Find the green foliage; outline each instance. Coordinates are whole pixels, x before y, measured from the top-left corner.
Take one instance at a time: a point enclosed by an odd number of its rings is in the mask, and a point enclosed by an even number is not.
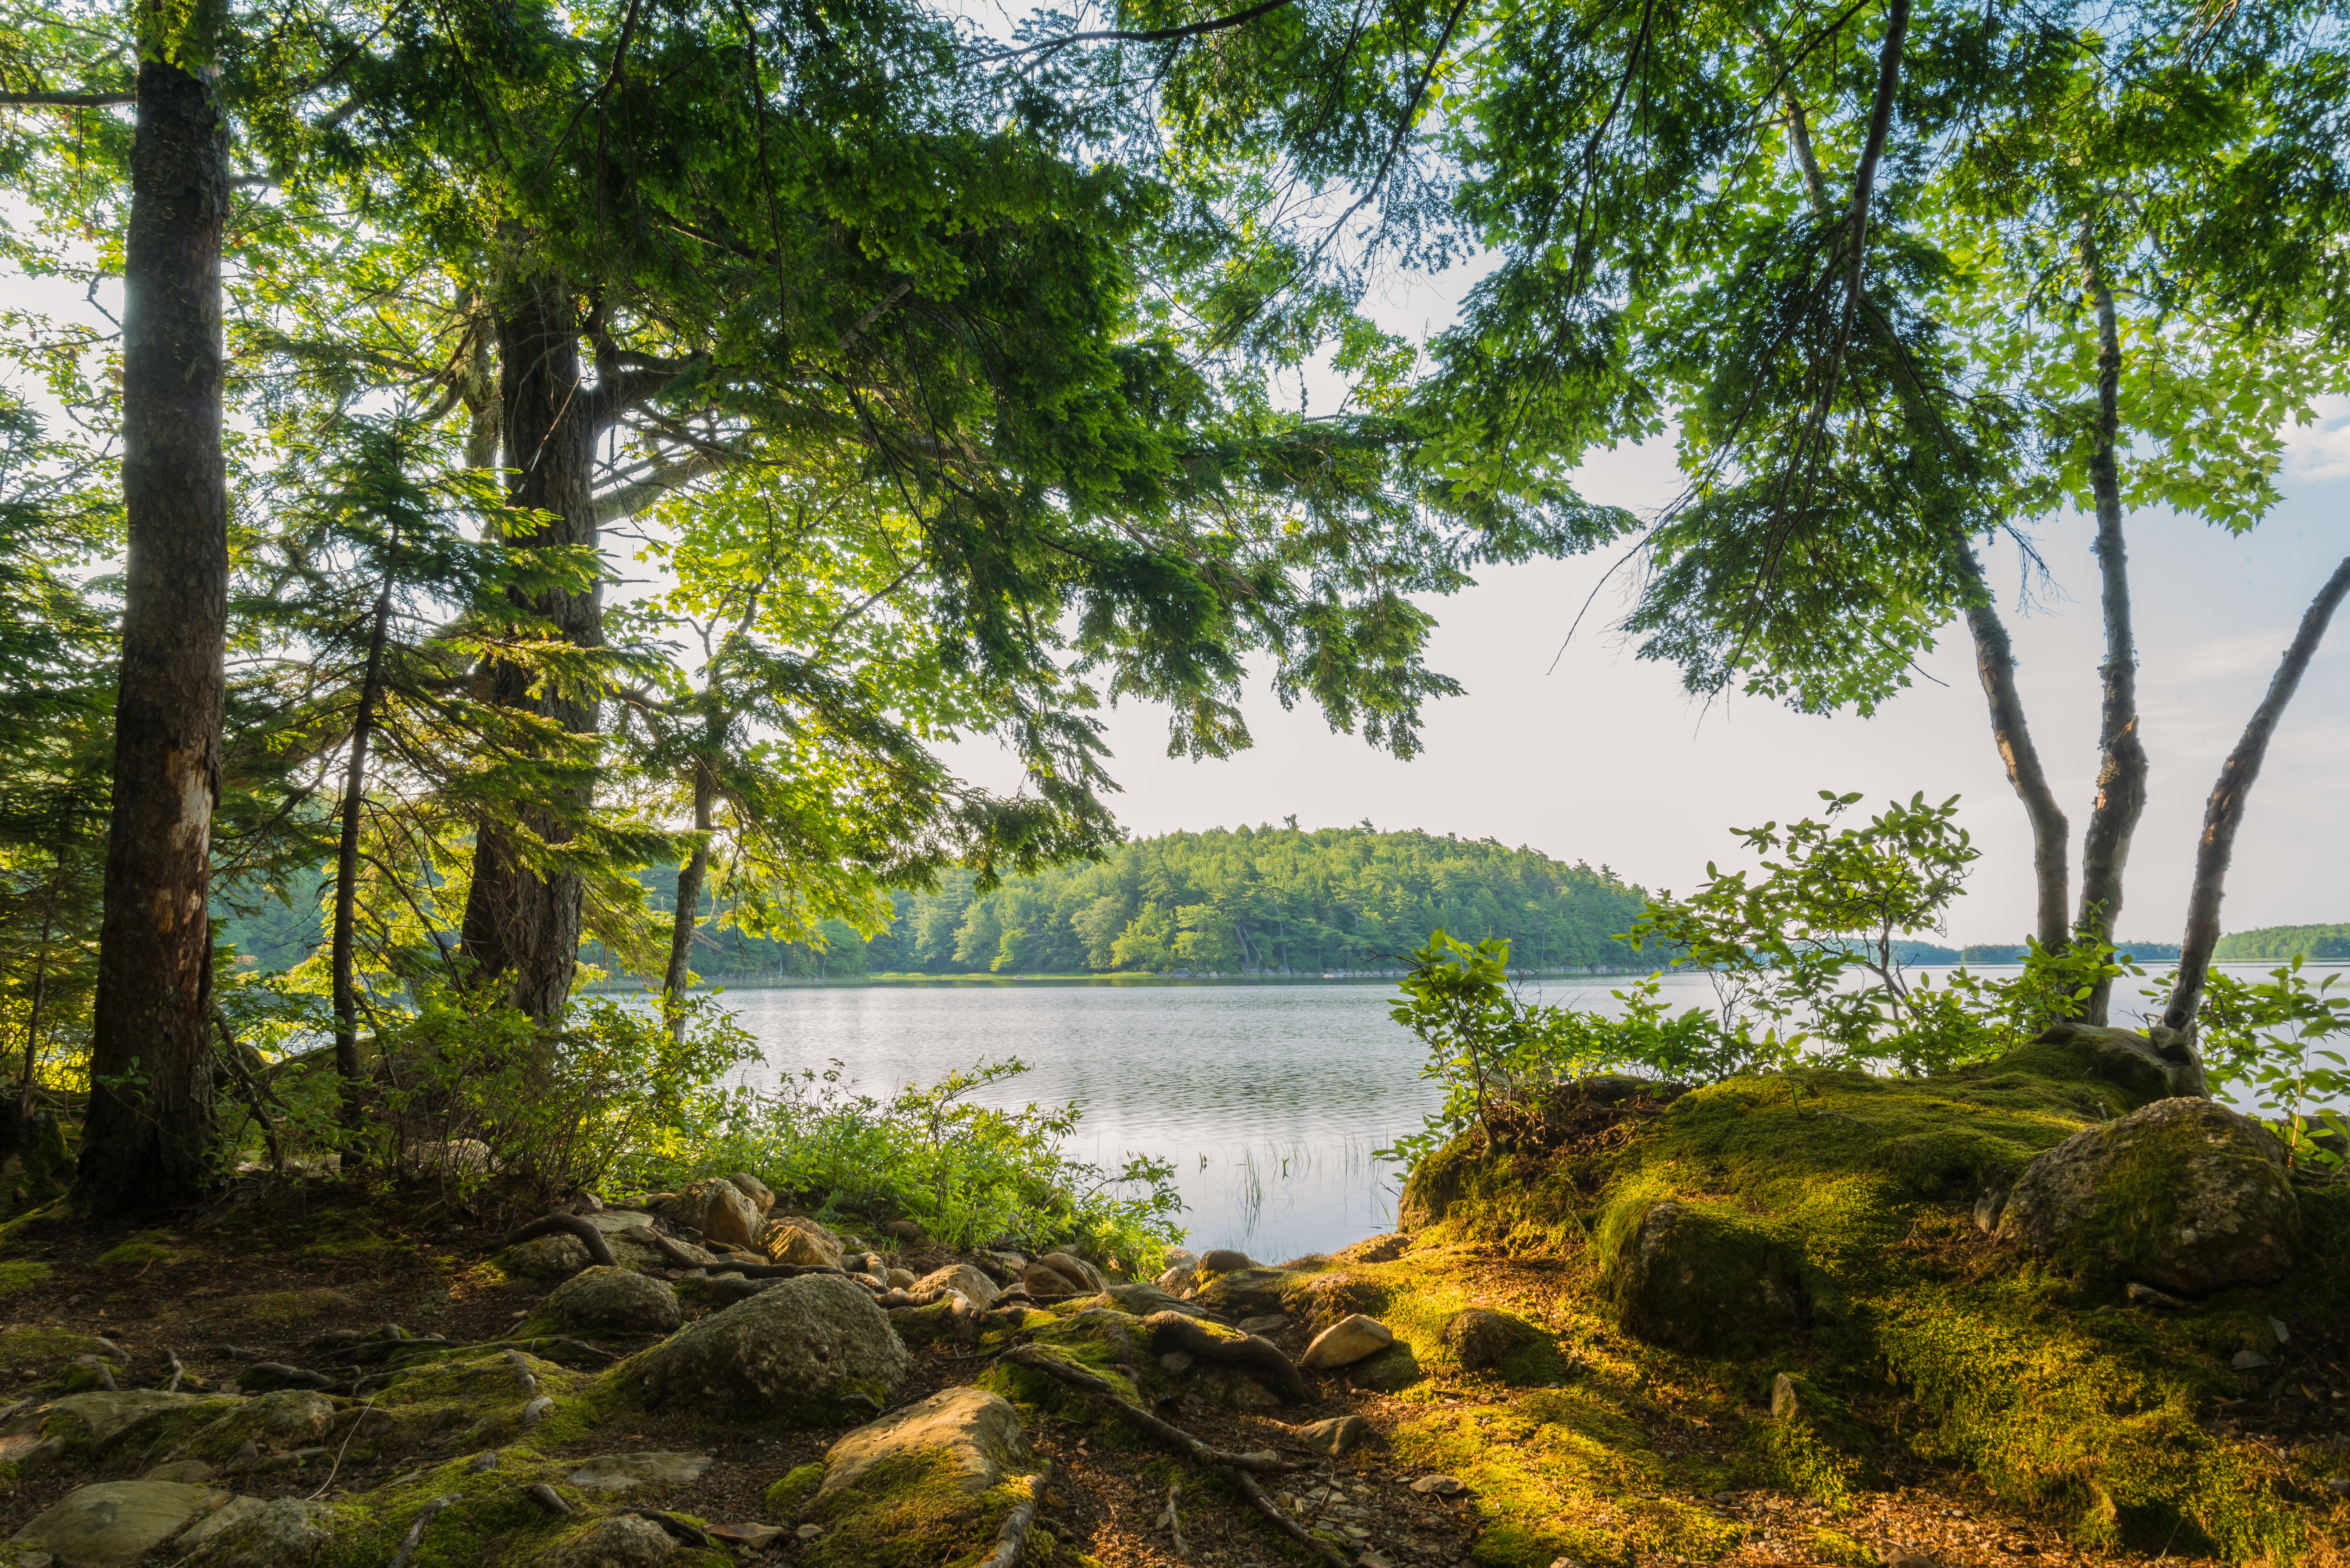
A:
[[[2294,1164],[2339,1173],[2350,1165],[2350,1059],[2337,1047],[2350,1032],[2350,995],[2334,990],[2343,976],[2330,972],[2313,984],[2298,954],[2258,982],[2215,970],[2209,974],[2196,1033],[2213,1092],[2239,1101],[2284,1141]]]
[[[2250,962],[2289,960],[2297,957],[2323,960],[2350,958],[2350,924],[2325,924],[2318,925],[2270,927],[2222,936],[2214,949],[2213,961],[2219,962]]]
[[[931,1085],[910,1085],[886,1100],[849,1089],[840,1064],[785,1078],[772,1092],[742,1087],[692,1100],[662,1136],[628,1158],[625,1179],[648,1189],[673,1188],[702,1177],[744,1169],[818,1212],[882,1218],[908,1215],[949,1246],[973,1247],[998,1243],[1035,1251],[1055,1243],[1115,1253],[1139,1267],[1154,1267],[1165,1246],[1181,1237],[1172,1165],[1136,1155],[1116,1171],[1071,1157],[1066,1147],[1080,1120],[1076,1106],[1000,1109],[974,1103],[975,1095],[1029,1070],[1014,1058],[956,1070]]]

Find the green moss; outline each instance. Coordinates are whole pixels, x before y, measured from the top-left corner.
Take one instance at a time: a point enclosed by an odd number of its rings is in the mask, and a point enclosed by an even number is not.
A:
[[[99,1256],[97,1262],[108,1264],[127,1264],[172,1261],[178,1254],[165,1243],[174,1240],[163,1231],[148,1231],[129,1239]]]
[[[267,1293],[223,1299],[218,1309],[224,1314],[244,1322],[272,1325],[292,1324],[316,1318],[329,1323],[347,1320],[361,1311],[358,1303],[341,1292],[327,1288],[313,1288],[302,1290]]]
[[[769,1512],[780,1519],[796,1520],[820,1487],[827,1467],[821,1461],[803,1465],[792,1470],[767,1490],[763,1499]]]
[[[1879,1560],[1877,1553],[1865,1544],[1845,1532],[1830,1528],[1818,1528],[1811,1532],[1811,1539],[1819,1561],[1841,1568],[1876,1568]]]
[[[2290,1179],[2282,1169],[2250,1151],[2211,1148],[2208,1128],[2183,1119],[2142,1128],[2127,1143],[2118,1146],[2097,1180],[2097,1210],[2088,1216],[2063,1261],[2076,1272],[2098,1278],[2114,1279],[2133,1276],[2143,1263],[2159,1255],[2189,1219],[2175,1171],[2190,1158],[2206,1163],[2220,1158],[2236,1167],[2240,1175],[2277,1190],[2290,1190]]]
[[[44,1283],[51,1277],[51,1267],[47,1263],[26,1261],[0,1262],[0,1298],[20,1293]]]
[[[966,1476],[947,1453],[923,1453],[895,1457],[875,1464],[849,1486],[803,1502],[800,1516],[826,1525],[825,1532],[799,1560],[816,1568],[967,1568],[991,1554],[1003,1518],[1029,1496],[1035,1479],[1021,1476],[975,1494],[965,1489]],[[1051,1537],[1041,1532],[1032,1533],[1024,1562],[1050,1563]]]

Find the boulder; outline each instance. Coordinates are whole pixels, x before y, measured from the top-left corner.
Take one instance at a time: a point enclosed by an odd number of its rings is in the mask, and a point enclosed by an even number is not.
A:
[[[1191,1298],[1210,1310],[1232,1318],[1264,1315],[1285,1310],[1284,1296],[1292,1278],[1274,1269],[1249,1268],[1209,1278],[1194,1287]]]
[[[543,1314],[564,1326],[594,1332],[629,1334],[668,1334],[675,1331],[683,1320],[674,1290],[665,1282],[624,1268],[593,1267],[580,1272],[553,1291],[541,1305]]]
[[[533,1560],[533,1568],[647,1568],[666,1559],[679,1549],[677,1542],[659,1523],[629,1513],[599,1520],[569,1536]]]
[[[759,1179],[746,1172],[737,1171],[728,1175],[726,1180],[750,1200],[763,1218],[772,1211],[776,1200],[775,1194]]]
[[[196,1551],[232,1526],[241,1522],[261,1511],[265,1505],[263,1499],[239,1494],[211,1513],[200,1517],[181,1532],[172,1544],[182,1553]]]
[[[1328,1370],[1347,1366],[1383,1351],[1394,1343],[1393,1331],[1377,1320],[1359,1314],[1346,1317],[1315,1335],[1297,1365],[1305,1370]]]
[[[1244,1252],[1231,1249],[1212,1249],[1201,1255],[1198,1261],[1199,1272],[1209,1274],[1221,1274],[1257,1267]]]
[[[1808,1311],[1800,1251],[1762,1223],[1729,1205],[1700,1205],[1668,1200],[1650,1205],[1625,1235],[1610,1267],[1610,1283],[1625,1329],[1650,1342],[1692,1349],[1791,1330],[1804,1323]]]
[[[1107,1277],[1092,1264],[1066,1251],[1053,1251],[1039,1256],[1024,1272],[1024,1277],[1034,1277],[1040,1269],[1072,1282],[1073,1293],[1099,1293],[1108,1283]]]
[[[1398,1231],[1372,1237],[1347,1246],[1333,1255],[1335,1262],[1367,1264],[1390,1262],[1401,1256],[1410,1245],[1410,1237],[1407,1232]]]
[[[656,1206],[656,1213],[669,1223],[695,1231],[715,1245],[750,1250],[757,1246],[763,1229],[763,1214],[754,1201],[725,1179],[710,1179],[693,1183]]]
[[[506,1250],[497,1262],[509,1273],[537,1280],[565,1280],[591,1265],[592,1259],[585,1244],[575,1236],[558,1233],[536,1238]]]
[[[1542,1337],[1539,1330],[1517,1317],[1486,1308],[1471,1307],[1451,1315],[1441,1331],[1441,1338],[1465,1370],[1489,1369]]]
[[[588,1460],[566,1478],[571,1484],[589,1491],[621,1491],[647,1483],[688,1484],[697,1480],[714,1460],[709,1454],[652,1451],[601,1456]]]
[[[1008,1285],[1019,1281],[1029,1261],[1019,1253],[982,1250],[971,1253],[971,1261],[1000,1283]]]
[[[983,1309],[992,1304],[1000,1292],[993,1281],[975,1266],[968,1263],[957,1263],[916,1279],[907,1288],[916,1293],[948,1289],[959,1291],[976,1307]]]
[[[635,1374],[647,1398],[657,1406],[689,1406],[699,1413],[726,1412],[771,1417],[793,1425],[825,1425],[859,1409],[879,1410],[911,1366],[911,1357],[868,1293],[838,1275],[812,1275],[788,1279],[699,1321],[643,1355]]]
[[[2064,1021],[2053,1025],[2033,1039],[2032,1046],[2054,1046],[2081,1056],[2091,1075],[2115,1084],[2138,1100],[2149,1102],[2178,1096],[2209,1098],[2209,1088],[2200,1061],[2187,1036],[2157,1023],[2146,1034],[2117,1027]]]
[[[2235,1286],[2273,1283],[2290,1270],[2300,1234],[2300,1213],[2282,1142],[2252,1120],[2203,1098],[2170,1098],[2085,1130],[2036,1157],[2017,1179],[2001,1216],[1998,1236],[2083,1272],[2139,1279],[2165,1291],[2201,1297]]]
[[[204,1487],[168,1481],[138,1480],[100,1482],[81,1487],[27,1522],[9,1539],[48,1552],[62,1568],[128,1568],[200,1516],[228,1502],[229,1493]]]
[[[951,1464],[956,1486],[972,1496],[1001,1484],[1007,1475],[1035,1470],[1020,1417],[1008,1400],[972,1386],[950,1388],[853,1432],[835,1443],[827,1454],[824,1480],[816,1494],[817,1502],[854,1484],[875,1466],[900,1457],[942,1454]]]
[[[172,1456],[223,1462],[240,1453],[249,1442],[256,1453],[276,1454],[324,1443],[338,1414],[333,1401],[324,1394],[309,1388],[282,1388],[243,1400],[193,1433]]]
[[[782,1216],[769,1223],[761,1241],[761,1249],[774,1262],[806,1266],[841,1267],[843,1260],[843,1250],[839,1239],[821,1224],[804,1216]]]
[[[1158,1276],[1153,1282],[1162,1292],[1179,1297],[1190,1291],[1197,1275],[1197,1261],[1188,1261],[1171,1264]]]
[[[334,1510],[330,1505],[287,1496],[265,1501],[213,1532],[196,1552],[182,1560],[181,1568],[300,1568],[317,1559],[332,1538]]]
[[[1021,1276],[1020,1284],[1033,1297],[1046,1299],[1097,1293],[1101,1287],[1086,1277],[1083,1272],[1066,1273],[1040,1259],[1027,1265]]]

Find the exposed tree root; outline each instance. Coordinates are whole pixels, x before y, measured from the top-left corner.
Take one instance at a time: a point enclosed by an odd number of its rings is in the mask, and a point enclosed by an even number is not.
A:
[[[1307,1468],[1305,1462],[1284,1459],[1271,1454],[1237,1454],[1216,1449],[1123,1397],[1106,1381],[1036,1347],[1023,1345],[1005,1352],[1003,1360],[1039,1370],[1112,1406],[1129,1421],[1195,1461],[1222,1469],[1254,1507],[1285,1535],[1339,1568],[1351,1568],[1347,1558],[1328,1543],[1310,1534],[1279,1508],[1256,1482],[1253,1473],[1284,1473]]]
[[[555,1214],[525,1225],[507,1235],[504,1245],[512,1247],[541,1236],[556,1233],[571,1235],[582,1242],[595,1264],[608,1267],[618,1266],[616,1258],[603,1232],[586,1219],[575,1215]]]
[[[1022,1558],[1028,1534],[1039,1512],[1052,1469],[1051,1460],[1045,1459],[1040,1470],[1034,1476],[1028,1496],[1007,1515],[999,1528],[996,1543],[991,1553],[976,1568],[1014,1568]]]
[[[405,1534],[396,1553],[386,1568],[408,1568],[431,1522],[440,1512],[462,1501],[460,1494],[451,1493],[432,1500],[421,1509]]]
[[[1299,1370],[1279,1348],[1267,1340],[1252,1334],[1237,1340],[1222,1339],[1195,1319],[1171,1309],[1149,1315],[1143,1324],[1152,1352],[1159,1354],[1179,1349],[1211,1361],[1262,1369],[1278,1379],[1285,1394],[1295,1402],[1308,1402],[1312,1397]]]
[[[681,1543],[700,1548],[712,1548],[716,1544],[711,1536],[699,1527],[678,1516],[656,1510],[640,1508],[629,1511],[658,1525]]]

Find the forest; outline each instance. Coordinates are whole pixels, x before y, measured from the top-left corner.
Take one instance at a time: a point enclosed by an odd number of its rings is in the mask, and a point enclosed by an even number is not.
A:
[[[1513,935],[1530,962],[1591,962],[1599,929],[1548,871],[1493,868],[1495,914],[1441,877],[1299,869],[1312,912],[1241,886],[1237,858],[1186,841],[1184,884],[1123,837],[1099,710],[1155,704],[1171,753],[1211,763],[1252,743],[1240,701],[1251,682],[1401,758],[1456,685],[1427,655],[1450,595],[1523,561],[1590,555],[1626,569],[1604,632],[1678,671],[1693,699],[1767,701],[1856,723],[1901,697],[1926,647],[1962,639],[2033,848],[2033,909],[2003,917],[2040,952],[2110,952],[2159,732],[2137,688],[2137,630],[2177,613],[2133,598],[2131,533],[2156,513],[2241,535],[2277,503],[2285,431],[2349,388],[2350,182],[2340,156],[2350,50],[2324,5],[2002,10],[1889,0],[1722,12],[1709,0],[1274,0],[1225,13],[1174,1],[982,21],[901,0],[810,8],[637,0],[569,7],[335,0],[178,8],[16,0],[0,23],[0,259],[13,281],[0,348],[0,1017],[16,1081],[7,1139],[70,1126],[76,1206],[95,1215],[211,1192],[293,1111],[262,1092],[290,1059],[332,1089],[292,1142],[381,1169],[422,1135],[403,1075],[430,1064],[449,1127],[527,1142],[494,1108],[518,1064],[552,1083],[605,1049],[671,1053],[688,1080],[731,1047],[690,984],[712,940],[896,941],[899,965],[1178,967],[1353,964],[1440,919]],[[2276,585],[2301,611],[2208,796],[2163,1026],[2191,1032],[2205,1005],[2236,836],[2350,578],[2350,560],[2322,581]],[[2096,695],[2094,730],[2034,729],[1988,562],[2012,551],[2039,586],[2043,524],[2069,513],[2092,521],[2101,658],[2061,675]],[[321,954],[291,978],[215,951],[215,904],[237,919],[317,888]],[[1586,455],[1632,441],[1670,443],[1687,488],[1651,516],[1588,502],[1575,482]],[[1456,315],[1417,335],[1379,324],[1384,287],[1475,263]],[[584,955],[659,982],[660,1029],[574,1002]],[[981,788],[941,760],[973,738],[1004,747],[1018,782]],[[2042,762],[2054,748],[2096,767],[2093,796],[2062,803]],[[2084,1022],[2109,1016],[2108,975],[2077,999]]]

